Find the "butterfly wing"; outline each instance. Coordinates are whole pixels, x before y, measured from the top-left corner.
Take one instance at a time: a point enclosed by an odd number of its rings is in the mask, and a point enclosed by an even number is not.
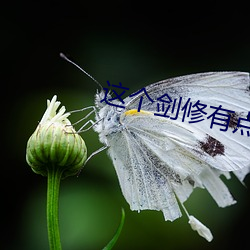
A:
[[[153,154],[150,155],[151,151],[145,151],[144,148],[145,144],[132,134],[132,131],[126,130],[118,134],[113,134],[109,140],[110,146],[108,151],[115,167],[123,194],[130,206],[131,210],[136,210],[138,211],[147,209],[156,210],[160,210],[164,213],[166,220],[170,220],[172,221],[181,216],[181,213],[173,190],[170,183],[169,173],[164,176],[162,176],[154,166],[156,158],[152,159]],[[165,172],[171,171],[172,170],[163,168]],[[178,179],[178,175],[175,177],[171,177]],[[173,171],[170,175],[174,175]],[[160,165],[160,162],[156,163]]]
[[[206,73],[202,73],[194,74],[172,78],[157,82],[147,86],[145,89],[151,98],[155,100],[159,97],[166,93],[173,99],[182,97],[186,101],[189,97],[193,100],[200,99],[207,102],[210,105],[226,105],[237,111],[243,112],[247,107],[249,110],[250,87],[249,80],[249,74],[244,72],[210,72]],[[129,97],[124,99],[127,110],[132,109],[136,109],[138,108],[141,97],[145,97],[142,103],[142,109],[156,112],[157,108],[157,102],[152,102],[148,99],[145,96],[145,92],[141,92],[133,98]]]
[[[196,136],[196,150],[200,153],[201,157],[211,165],[216,168],[223,171],[231,171],[238,170],[249,167],[249,158],[250,138],[246,135],[242,135],[240,131],[234,132],[237,124],[237,118],[241,117],[246,119],[250,110],[250,92],[249,77],[248,73],[236,72],[215,72],[207,73],[197,74],[174,78],[156,83],[148,86],[146,90],[149,96],[154,100],[166,93],[170,96],[172,100],[182,98],[182,104],[185,104],[189,98],[194,105],[198,100],[203,104],[207,105],[206,110],[207,116],[200,122],[180,121],[184,115],[184,111],[180,111],[178,119],[172,121],[192,131]],[[141,98],[143,98],[141,110],[156,112],[157,108],[157,101],[152,102],[146,97],[143,91],[134,98],[126,98],[126,110],[137,109]],[[212,128],[211,127],[213,117],[206,118],[216,110],[214,108],[221,105],[225,109],[236,112],[231,117],[227,132],[223,130],[225,121],[213,120],[214,124]],[[224,116],[219,116],[215,119],[222,119]],[[175,137],[179,138],[178,133]]]
[[[122,191],[132,210],[140,210],[147,209],[162,210],[166,220],[174,220],[181,215],[175,196],[175,194],[182,203],[188,198],[194,187],[198,186],[207,189],[219,206],[224,207],[235,202],[227,188],[220,178],[222,173],[229,177],[224,171],[233,171],[241,181],[249,171],[250,165],[248,157],[250,151],[249,138],[238,133],[232,133],[232,129],[223,133],[219,127],[210,128],[210,120],[206,119],[201,122],[193,123],[183,122],[181,118],[182,111],[177,119],[172,119],[153,115],[157,107],[155,102],[146,99],[145,93],[140,93],[135,97],[125,98],[126,106],[126,111],[121,115],[120,122],[125,128],[122,132],[111,134],[108,139],[110,147],[109,152],[117,172]],[[249,92],[249,83],[248,74],[236,72],[223,72],[221,73],[207,73],[175,78],[150,85],[146,88],[147,93],[154,99],[166,92],[173,100],[181,97],[185,104],[189,97],[193,101],[198,99],[207,105],[207,111],[211,112],[210,106],[223,105],[246,117],[250,109]],[[129,112],[129,110],[137,109],[142,97],[144,98],[141,107],[142,112]]]

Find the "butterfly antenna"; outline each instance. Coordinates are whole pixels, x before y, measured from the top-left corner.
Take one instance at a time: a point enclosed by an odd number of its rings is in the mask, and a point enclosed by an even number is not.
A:
[[[71,60],[65,55],[62,53],[60,53],[60,57],[67,61],[76,67],[90,78],[96,83],[97,83],[98,86],[102,89],[103,89],[102,85],[93,77],[88,73],[84,70],[78,65]]]

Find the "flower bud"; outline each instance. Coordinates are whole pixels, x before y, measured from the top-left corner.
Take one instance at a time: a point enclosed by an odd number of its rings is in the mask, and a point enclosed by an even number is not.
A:
[[[29,139],[27,144],[26,159],[27,162],[35,173],[47,176],[49,169],[53,168],[59,171],[62,171],[62,177],[65,177],[77,174],[83,165],[87,157],[87,151],[85,143],[79,134],[77,134],[70,122],[67,118],[71,113],[65,113],[66,109],[63,105],[57,114],[56,112],[61,102],[56,101],[56,96],[54,96],[51,101],[47,100],[47,109],[44,114],[41,121],[34,132]]]

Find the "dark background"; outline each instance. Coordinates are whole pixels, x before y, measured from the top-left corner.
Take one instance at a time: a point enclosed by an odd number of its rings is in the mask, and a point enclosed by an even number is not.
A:
[[[219,5],[216,1],[188,3],[184,5],[180,2],[141,2],[129,1],[95,2],[54,1],[28,2],[20,1],[1,4],[1,63],[2,151],[2,203],[1,243],[4,249],[48,249],[45,208],[46,202],[46,178],[33,173],[25,160],[26,144],[29,137],[34,131],[46,108],[46,100],[57,94],[60,101],[70,110],[92,105],[97,86],[92,80],[59,57],[60,51],[66,54],[104,85],[108,79],[112,84],[121,82],[133,92],[153,82],[175,76],[199,72],[229,70],[249,71],[250,65],[249,20],[248,7],[236,2]],[[121,206],[125,208],[126,216],[125,225],[120,238],[114,249],[225,249],[233,245],[241,249],[248,249],[247,242],[249,235],[249,191],[234,178],[225,181],[238,202],[234,206],[222,209],[218,207],[205,190],[196,190],[186,203],[189,212],[198,218],[211,229],[214,239],[210,244],[190,229],[185,216],[173,222],[165,222],[161,212],[153,211],[132,212],[122,196],[114,168],[104,151],[89,161],[79,177],[71,177],[62,181],[60,196],[60,224],[63,250],[100,249],[110,240],[120,222]],[[96,135],[91,131],[82,135],[87,145],[89,154],[101,146]],[[245,180],[246,186],[250,186],[249,176]],[[75,121],[80,118],[75,115],[70,120]]]

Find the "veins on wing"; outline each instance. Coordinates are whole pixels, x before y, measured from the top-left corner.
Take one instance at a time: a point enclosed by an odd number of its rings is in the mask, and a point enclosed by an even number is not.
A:
[[[130,133],[136,141],[137,144],[140,149],[140,150],[145,157],[143,158],[147,159],[148,162],[150,162],[153,169],[151,171],[157,181],[158,184],[165,184],[167,180],[168,177],[170,180],[180,184],[182,183],[181,177],[173,170],[169,167],[162,161],[159,158],[156,154],[144,144],[143,143],[139,143],[137,139],[136,134],[130,131]]]

